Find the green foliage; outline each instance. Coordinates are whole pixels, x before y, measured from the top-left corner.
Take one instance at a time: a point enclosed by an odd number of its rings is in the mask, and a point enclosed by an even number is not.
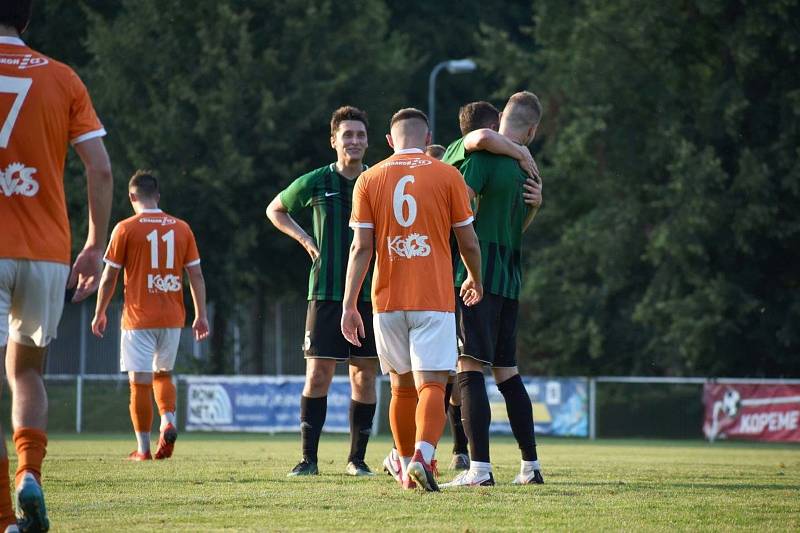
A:
[[[621,1],[612,4],[537,2],[528,42],[511,42],[504,33],[484,28],[483,62],[504,79],[502,94],[525,86],[540,94],[546,105],[539,156],[545,171],[545,206],[528,239],[528,267],[523,351],[533,356],[529,369],[547,372],[760,375],[795,375],[800,369],[798,263],[800,248],[800,178],[797,155],[800,130],[797,73],[799,42],[795,26],[800,10],[793,1],[758,4],[719,1],[679,4]]]

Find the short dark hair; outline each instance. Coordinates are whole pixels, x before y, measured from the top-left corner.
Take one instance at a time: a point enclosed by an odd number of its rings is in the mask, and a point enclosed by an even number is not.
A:
[[[459,126],[463,137],[472,131],[483,128],[496,128],[499,124],[499,112],[497,108],[490,103],[485,101],[475,101],[462,106],[459,111]]]
[[[14,27],[20,35],[26,28],[31,18],[32,14],[33,0],[3,0],[0,3],[0,24],[7,26]]]
[[[142,170],[140,169],[135,172],[129,181],[129,190],[134,190],[135,194],[144,198],[153,199],[157,197],[159,193],[159,189],[158,180],[152,170]]]
[[[417,119],[423,121],[428,127],[429,125],[428,117],[425,114],[425,113],[415,108],[403,108],[395,113],[392,117],[390,121],[390,129],[396,123],[400,121],[412,119]]]
[[[526,127],[537,126],[541,120],[542,112],[542,106],[538,98],[534,93],[527,91],[521,91],[512,95],[509,99],[504,109],[504,118],[509,120],[512,126],[521,128]]]
[[[344,121],[350,120],[362,122],[367,129],[369,125],[367,113],[360,109],[350,105],[346,106],[343,106],[335,110],[332,115],[330,124],[331,128],[331,136],[335,136],[340,124]]]
[[[446,151],[446,149],[444,146],[437,144],[431,144],[426,147],[425,153],[428,155],[437,159],[441,159]]]

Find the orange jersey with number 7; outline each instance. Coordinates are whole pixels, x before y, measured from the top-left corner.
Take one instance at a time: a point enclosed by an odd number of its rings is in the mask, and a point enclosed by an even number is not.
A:
[[[70,232],[65,201],[63,178],[65,159],[69,143],[75,144],[106,134],[95,113],[86,88],[72,69],[27,47],[22,40],[14,37],[0,37],[0,226],[0,257],[48,261],[70,264]]]
[[[182,290],[183,268],[199,264],[200,260],[194,236],[188,224],[157,209],[144,211],[119,223],[112,232],[111,240],[105,256],[105,262],[115,268],[124,268],[124,303],[122,329],[180,328],[185,325],[185,312]]]
[[[354,190],[350,227],[374,228],[377,259],[373,278],[372,299],[375,312],[384,312],[405,310],[455,312],[451,250],[449,242],[451,228],[472,224],[473,217],[464,180],[457,169],[426,155],[418,148],[400,151],[365,172],[359,177]]]

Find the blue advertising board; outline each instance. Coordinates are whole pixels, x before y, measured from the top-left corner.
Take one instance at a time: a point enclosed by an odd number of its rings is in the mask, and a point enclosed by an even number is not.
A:
[[[588,437],[588,381],[584,378],[547,378],[523,377],[523,381],[532,400],[536,435],[545,435],[577,437]],[[486,383],[491,409],[491,421],[490,432],[494,434],[511,434],[504,398],[497,388],[493,379],[487,376]]]
[[[186,376],[185,380],[188,386],[187,395],[186,430],[191,431],[293,432],[299,430],[300,400],[305,378],[301,376],[284,377]],[[324,428],[325,432],[349,433],[350,384],[348,377],[335,377],[329,391],[327,403],[328,409]]]

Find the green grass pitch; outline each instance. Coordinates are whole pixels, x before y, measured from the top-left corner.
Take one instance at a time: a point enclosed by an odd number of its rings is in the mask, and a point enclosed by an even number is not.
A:
[[[391,443],[386,436],[372,439],[366,461],[380,474],[371,479],[354,479],[343,474],[348,443],[344,436],[323,435],[320,453],[320,477],[286,479],[286,474],[299,458],[299,436],[183,434],[178,441],[172,460],[133,463],[122,460],[134,446],[133,435],[51,435],[45,467],[45,492],[53,531],[153,531],[159,529],[190,531],[240,530],[367,531],[502,531],[557,530],[601,531],[746,530],[800,531],[800,446],[662,441],[597,441],[540,439],[539,449],[546,485],[518,487],[509,485],[518,467],[519,456],[512,438],[495,438],[492,447],[497,487],[449,490],[435,495],[401,490],[390,477],[382,473],[381,462]],[[443,469],[442,479],[449,480],[452,474]]]

